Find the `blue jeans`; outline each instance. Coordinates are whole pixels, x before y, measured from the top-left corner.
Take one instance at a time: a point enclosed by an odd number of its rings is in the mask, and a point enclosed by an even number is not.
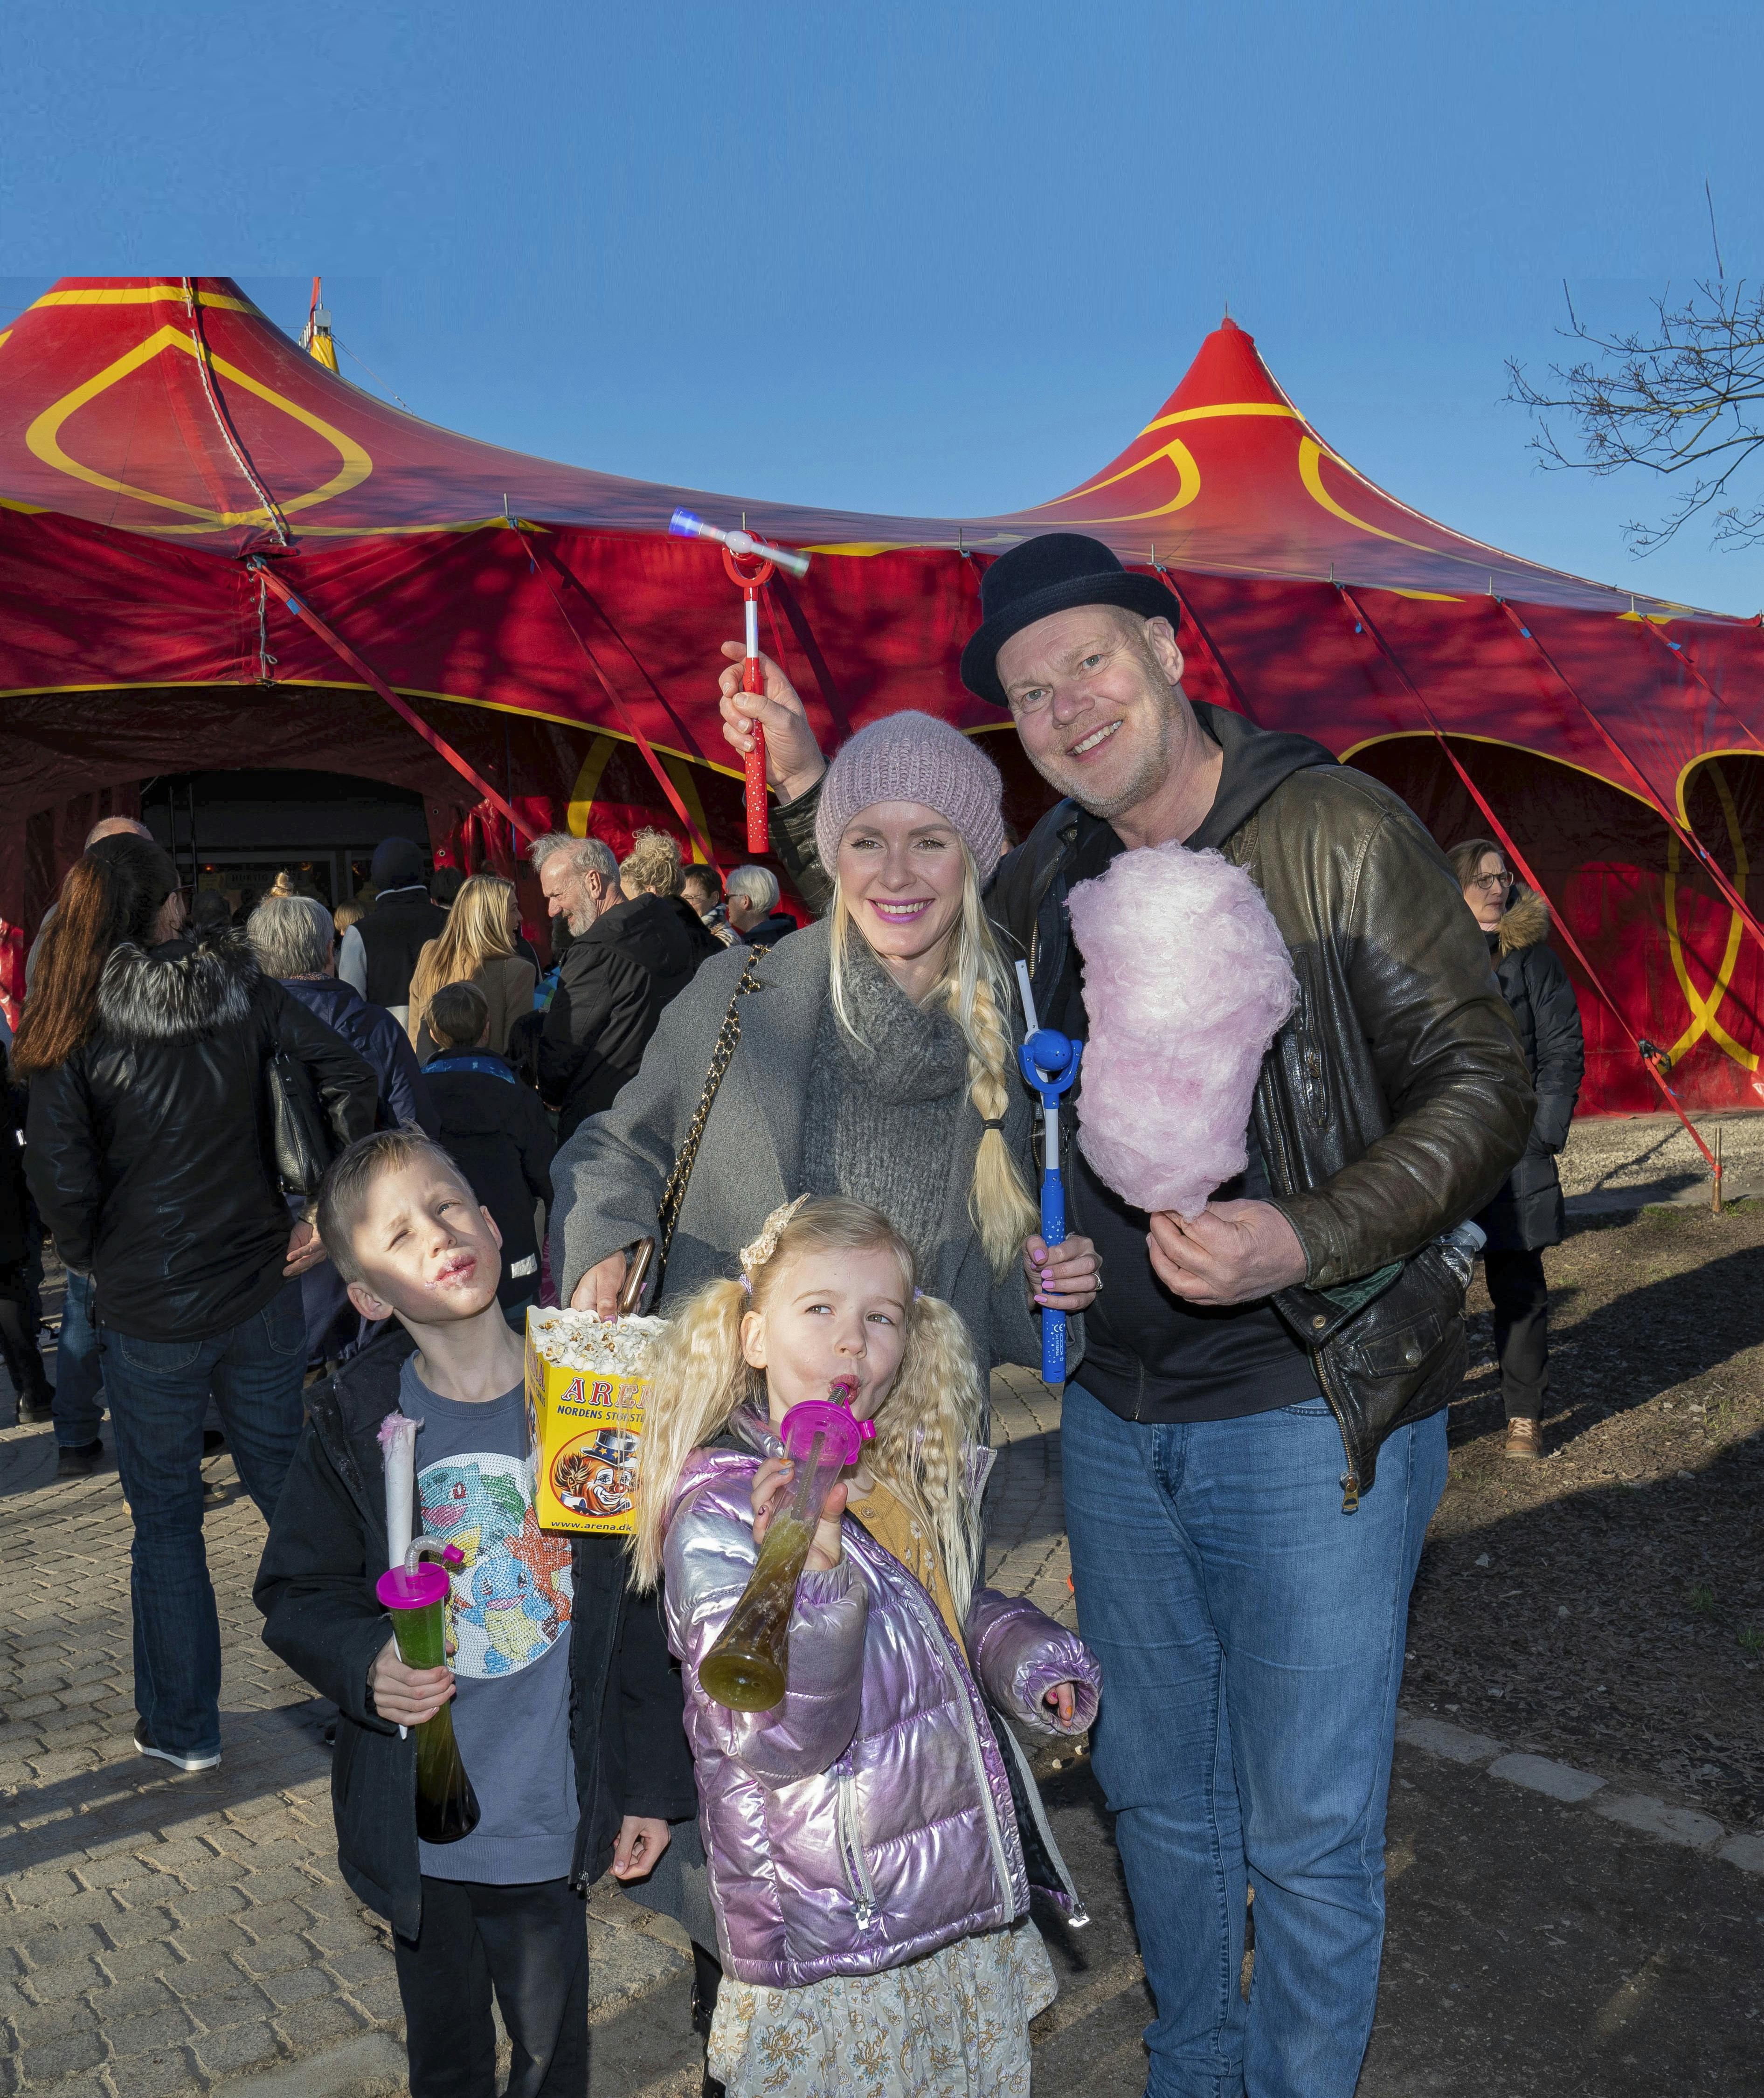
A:
[[[1408,1599],[1426,1527],[1446,1481],[1445,1414],[1392,1433],[1379,1455],[1376,1484],[1352,1516],[1341,1512],[1342,1440],[1326,1401],[1319,1398],[1233,1421],[1147,1426],[1120,1420],[1079,1385],[1067,1385],[1061,1434],[1064,1494],[1080,1627],[1104,1671],[1093,1764],[1110,1806],[1157,2017],[1147,2030],[1152,2098],[1351,2098],[1373,2018],[1383,1936],[1384,1819]],[[1250,2003],[1240,1993],[1248,1884],[1254,1889],[1256,1957]]]
[[[58,1446],[84,1447],[99,1439],[103,1407],[100,1397],[103,1382],[97,1336],[91,1320],[92,1278],[68,1270],[67,1273],[63,1311],[56,1350],[53,1420]]]
[[[134,1521],[131,1581],[136,1709],[148,1735],[160,1747],[196,1755],[218,1751],[221,1648],[216,1605],[203,1543],[202,1424],[212,1392],[242,1481],[267,1522],[280,1495],[302,1426],[305,1330],[298,1280],[285,1285],[266,1308],[230,1329],[204,1338],[169,1342],[130,1337],[100,1328],[105,1380],[120,1476]]]

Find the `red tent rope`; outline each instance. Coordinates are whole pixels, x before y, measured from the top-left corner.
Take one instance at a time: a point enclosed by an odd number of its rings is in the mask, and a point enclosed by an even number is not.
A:
[[[1191,597],[1184,599],[1165,569],[1154,564],[1154,572],[1170,590],[1178,606],[1178,627],[1181,612],[1186,614],[1203,649],[1234,700],[1239,711],[1253,724],[1257,721],[1237,680],[1196,612]]]
[[[440,756],[505,818],[522,838],[531,840],[538,834],[515,812],[512,805],[397,694],[349,644],[265,564],[254,558],[248,564],[264,584],[409,725]]]
[[[1547,890],[1450,746],[1433,711],[1349,587],[1336,583],[1337,591],[1412,698],[1451,766],[1520,873],[1538,893],[1547,895]],[[1659,1068],[1658,1056],[1630,1025],[1599,977],[1559,911],[1554,914],[1554,924],[1592,986],[1633,1042],[1661,1093],[1718,1178],[1720,1170],[1709,1148],[1695,1128]]]
[[[657,683],[636,655],[602,604],[546,539],[529,537],[524,520],[512,518],[509,521],[521,535],[531,563],[535,552],[546,558],[551,568],[580,597],[599,625],[603,628],[643,682],[669,720],[687,756],[708,765],[711,761],[689,726],[682,721]]]
[[[257,494],[281,545],[286,548],[292,541],[284,516],[250,462],[219,397],[200,317],[200,305],[192,279],[185,276],[182,280],[192,345],[205,397],[227,447],[241,472]]]
[[[1579,709],[1611,752],[1636,782],[1655,810],[1683,845],[1694,854],[1754,939],[1764,947],[1764,930],[1739,893],[1698,838],[1676,819],[1667,803],[1598,716],[1569,682],[1542,643],[1504,599],[1495,600],[1520,637],[1529,642],[1563,691]]]
[[[549,573],[541,573],[563,621],[586,659],[625,729],[634,742],[695,847],[708,865],[717,866],[716,856],[709,842],[687,811],[680,794],[650,743],[570,617]],[[575,580],[542,541],[528,536],[519,520],[515,520],[530,552],[573,583]]]
[[[1684,645],[1670,642],[1651,619],[1643,619],[1640,623],[1692,675],[1722,709],[1724,715],[1733,720],[1748,740],[1764,750],[1764,743],[1698,668],[1694,659]]]
[[[781,572],[774,574],[769,590],[776,592],[796,639],[812,670],[840,741],[848,740],[853,733],[849,714],[798,599]]]

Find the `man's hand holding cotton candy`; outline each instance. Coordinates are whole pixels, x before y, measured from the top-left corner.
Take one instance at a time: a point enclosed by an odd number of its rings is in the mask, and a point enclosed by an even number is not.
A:
[[[1234,1200],[1211,1203],[1193,1218],[1168,1211],[1152,1214],[1148,1238],[1151,1266],[1161,1281],[1174,1293],[1196,1304],[1220,1306],[1256,1301],[1305,1280],[1307,1259],[1292,1226],[1276,1206],[1262,1201]]]

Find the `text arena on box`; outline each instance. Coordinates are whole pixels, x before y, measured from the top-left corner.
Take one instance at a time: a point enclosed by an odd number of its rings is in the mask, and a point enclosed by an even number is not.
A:
[[[632,1533],[637,1473],[649,1387],[645,1369],[649,1347],[663,1322],[643,1317],[603,1322],[590,1314],[535,1307],[527,1314],[526,1386],[532,1444],[537,1455],[536,1499],[540,1526],[547,1530],[624,1536]]]

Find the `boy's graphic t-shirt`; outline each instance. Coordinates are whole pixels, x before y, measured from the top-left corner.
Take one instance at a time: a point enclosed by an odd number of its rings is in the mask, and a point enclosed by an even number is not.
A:
[[[463,1403],[436,1395],[417,1376],[413,1356],[402,1369],[400,1411],[419,1421],[415,1478],[423,1535],[461,1548],[465,1563],[452,1569],[447,1630],[457,1687],[452,1715],[460,1754],[482,1811],[478,1827],[456,1844],[419,1846],[421,1872],[437,1878],[518,1885],[567,1876],[571,1867],[579,1813],[569,1725],[569,1635],[573,1595],[570,1540],[538,1530],[525,1392],[520,1385],[491,1403]]]

